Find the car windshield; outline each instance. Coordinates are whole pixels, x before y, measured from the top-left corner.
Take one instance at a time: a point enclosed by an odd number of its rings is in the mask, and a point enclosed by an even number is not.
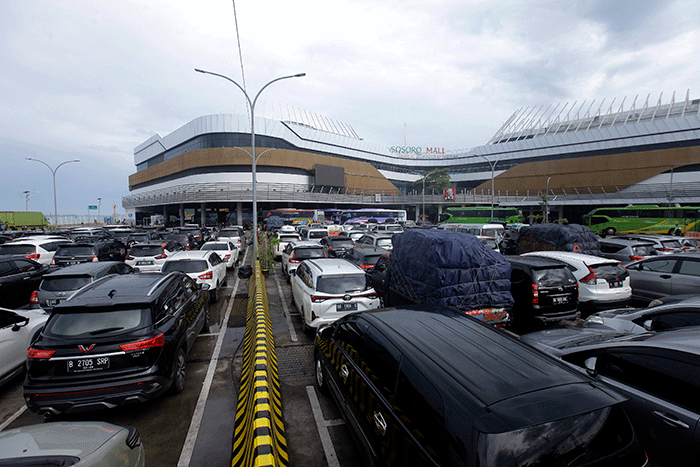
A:
[[[44,334],[48,336],[62,337],[95,336],[107,334],[125,332],[143,328],[152,325],[151,313],[149,309],[136,308],[114,309],[102,311],[90,308],[88,311],[71,309],[67,310],[58,310],[54,307],[54,312],[46,323]]]
[[[320,258],[325,257],[324,248],[302,248],[294,250],[294,255],[295,259],[303,259]]]
[[[392,246],[392,242],[391,238],[379,238],[381,239],[377,239],[376,245],[379,247],[386,248],[391,248]]]
[[[12,245],[4,244],[0,246],[0,255],[24,255],[34,253],[36,247],[32,245]]]
[[[655,254],[655,250],[653,245],[651,244],[647,244],[649,245],[639,245],[632,247],[632,250],[635,256],[651,256]]]
[[[331,244],[333,248],[344,247],[352,247],[353,243],[353,241],[349,238],[346,238],[342,239],[335,239],[331,241]]]
[[[202,245],[201,250],[225,251],[226,251],[230,250],[227,244],[217,243],[207,243],[207,244]]]
[[[286,242],[297,241],[301,238],[296,234],[291,234],[293,235],[280,235],[279,237],[279,241],[282,242]]]
[[[380,255],[365,255],[362,261],[362,264],[367,265],[376,265],[377,261],[384,255],[378,254]]]
[[[55,256],[59,256],[86,255],[95,255],[94,247],[85,245],[76,245],[74,246],[62,246],[57,249]]]
[[[682,247],[681,243],[677,240],[666,240],[661,242],[664,248],[680,249]]]
[[[574,278],[567,268],[553,268],[549,269],[533,270],[537,285],[541,287],[545,287],[560,286],[566,284],[575,282]]]
[[[331,276],[322,276],[318,278],[316,288],[318,292],[333,294],[342,294],[361,291],[365,289],[366,285],[366,277],[364,273],[360,274],[350,274]]]
[[[92,278],[89,276],[80,275],[82,276],[69,276],[49,277],[45,277],[42,281],[39,288],[44,291],[67,291],[76,290],[92,282]]]
[[[133,257],[144,257],[157,256],[161,255],[163,251],[163,247],[159,245],[135,245],[130,249],[129,255]]]
[[[597,277],[603,279],[623,279],[629,275],[628,271],[623,267],[619,264],[599,264],[591,266],[591,268]]]
[[[202,272],[208,269],[208,265],[206,260],[173,260],[169,261],[166,261],[162,268],[162,272],[167,272],[180,271],[186,273],[195,273]]]
[[[220,229],[218,236],[221,237],[238,237],[240,236],[240,232],[236,229],[222,229],[221,231]]]
[[[328,236],[328,232],[324,230],[322,231],[310,231],[308,236],[310,237],[308,238],[322,238]]]

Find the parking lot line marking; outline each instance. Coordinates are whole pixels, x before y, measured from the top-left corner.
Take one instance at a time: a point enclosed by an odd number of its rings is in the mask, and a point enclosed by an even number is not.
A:
[[[236,295],[241,279],[237,277],[221,328],[208,368],[198,400],[192,418],[177,467],[188,467],[190,463],[200,426],[202,421],[204,410],[213,379],[216,368],[223,343],[223,339],[228,327],[226,324],[228,322],[235,300],[231,299]]]
[[[14,414],[4,422],[0,425],[0,432],[2,431],[13,422],[26,411],[27,407],[28,406],[24,405]]]
[[[274,274],[275,281],[277,286],[278,292],[282,305],[286,319],[287,324],[290,332],[290,337],[293,342],[297,342],[298,340],[293,324],[292,324],[290,315],[286,300],[283,293],[279,280],[279,276],[276,274]]]
[[[340,467],[340,466],[330,435],[327,422],[323,417],[321,408],[314,386],[307,386],[306,389],[314,417],[327,461],[329,467]]]

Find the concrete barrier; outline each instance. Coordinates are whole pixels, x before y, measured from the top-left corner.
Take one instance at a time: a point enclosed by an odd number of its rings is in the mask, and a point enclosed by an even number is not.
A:
[[[282,410],[277,362],[264,277],[258,264],[255,268],[250,284],[245,335],[242,373],[235,420],[231,466],[236,467],[265,466],[289,466]]]

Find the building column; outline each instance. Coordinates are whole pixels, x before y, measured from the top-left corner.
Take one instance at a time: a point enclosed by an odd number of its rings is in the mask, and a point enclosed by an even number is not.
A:
[[[236,224],[242,226],[243,224],[243,203],[241,202],[237,202],[236,205],[236,212],[237,216],[236,220]]]
[[[183,226],[184,224],[184,204],[181,203],[179,206],[179,220],[180,226]]]
[[[200,206],[200,211],[201,209],[200,216],[200,226],[204,226],[206,222],[206,203],[204,202],[202,202]]]
[[[167,227],[168,219],[167,205],[163,205],[163,218],[164,218],[163,222]]]
[[[420,205],[416,205],[416,217],[415,221],[418,221],[420,218],[421,211],[420,213],[421,206]]]

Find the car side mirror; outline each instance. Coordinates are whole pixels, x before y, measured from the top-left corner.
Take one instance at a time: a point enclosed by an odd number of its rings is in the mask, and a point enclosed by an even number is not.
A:
[[[296,270],[290,270],[289,272],[290,276],[295,275],[296,275]]]
[[[202,284],[198,284],[199,289],[204,290],[206,290],[205,291],[210,289],[210,285],[205,283],[200,283]]]
[[[317,337],[321,340],[330,340],[333,334],[334,330],[333,326],[328,325],[321,327],[317,332]]]
[[[585,360],[584,364],[586,371],[587,372],[589,376],[593,377],[597,376],[597,372],[596,368],[597,364],[597,357],[590,357]]]
[[[647,320],[646,319],[643,323],[643,327],[648,331],[654,331],[656,326],[655,325],[655,320],[651,319]]]
[[[14,323],[12,327],[12,331],[15,332],[19,331],[22,327],[26,326],[29,322],[29,318],[25,318],[22,322]]]

